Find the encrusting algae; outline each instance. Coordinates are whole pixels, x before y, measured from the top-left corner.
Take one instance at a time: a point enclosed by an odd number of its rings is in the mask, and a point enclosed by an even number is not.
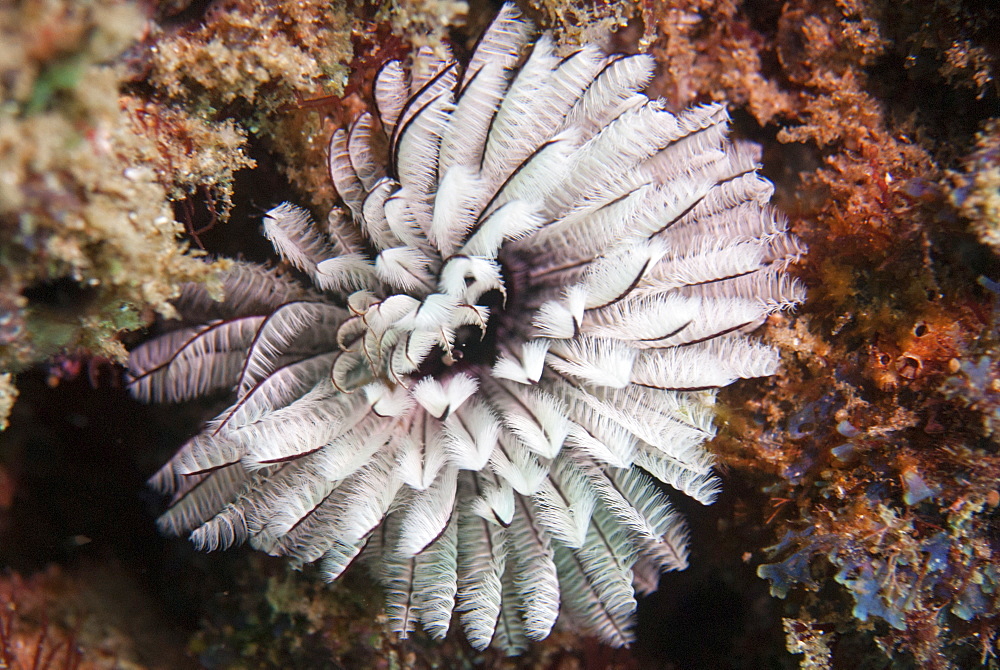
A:
[[[723,458],[749,478],[771,466],[780,477],[765,488],[764,513],[744,518],[743,528],[773,528],[772,547],[753,555],[774,594],[788,598],[786,630],[791,651],[808,647],[813,668],[857,655],[915,661],[923,667],[967,666],[994,658],[998,605],[994,589],[997,485],[1000,474],[996,442],[980,417],[993,413],[987,390],[996,378],[989,356],[995,297],[986,289],[997,266],[973,247],[948,198],[943,166],[956,160],[955,138],[970,142],[981,95],[995,99],[995,89],[956,81],[957,71],[940,72],[926,65],[944,59],[913,45],[926,43],[921,15],[950,14],[940,25],[984,41],[986,18],[970,8],[918,1],[891,7],[861,2],[795,2],[751,20],[769,19],[774,32],[722,32],[764,42],[759,52],[777,57],[785,81],[775,106],[747,103],[757,121],[778,121],[784,162],[771,162],[774,170],[800,170],[801,182],[778,180],[780,200],[811,251],[800,271],[810,288],[809,300],[798,316],[774,320],[771,336],[784,348],[785,367],[771,393],[749,403],[757,417],[733,416],[730,435],[717,442]],[[926,106],[905,92],[926,87],[952,92]],[[714,92],[742,84],[725,80],[734,69],[705,67],[722,79]],[[932,41],[950,41],[944,32],[933,34]],[[783,193],[781,183],[799,187]]]
[[[134,122],[135,108],[120,93],[124,68],[119,56],[141,32],[145,19],[134,5],[117,2],[4,4],[0,15],[0,131],[0,370],[17,371],[59,352],[78,352],[120,361],[126,352],[114,335],[146,324],[154,311],[172,316],[169,300],[177,295],[179,282],[209,281],[223,264],[204,263],[180,238],[185,228],[174,220],[170,199],[208,150],[228,153],[226,164],[240,165],[241,153],[236,136],[225,137],[225,128],[213,135],[225,139],[195,146],[168,171],[160,170],[161,144]],[[202,170],[217,175],[222,165]]]

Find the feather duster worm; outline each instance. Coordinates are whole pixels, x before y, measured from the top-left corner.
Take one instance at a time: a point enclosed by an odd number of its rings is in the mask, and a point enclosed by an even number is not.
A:
[[[630,643],[636,593],[655,589],[661,573],[686,567],[686,531],[659,483],[710,504],[718,486],[704,442],[713,435],[712,406],[715,390],[738,379],[771,375],[778,364],[777,351],[746,336],[770,313],[800,303],[804,292],[783,270],[801,249],[768,203],[773,186],[757,174],[752,149],[727,141],[727,115],[720,104],[673,114],[641,92],[655,68],[650,56],[610,56],[590,44],[560,59],[548,34],[532,39],[532,26],[508,4],[485,33],[466,68],[421,48],[408,71],[397,61],[383,66],[374,85],[378,116],[364,114],[330,141],[329,172],[345,204],[320,228],[298,207],[285,203],[268,212],[263,229],[281,257],[312,281],[300,284],[262,267],[238,263],[226,279],[226,301],[214,304],[198,286],[187,289],[176,307],[197,325],[177,330],[135,349],[130,359],[131,389],[144,401],[175,401],[233,388],[235,402],[187,443],[150,481],[173,498],[158,525],[169,534],[189,533],[198,547],[212,550],[243,542],[301,565],[318,561],[323,576],[333,581],[358,558],[383,585],[391,627],[404,638],[418,623],[434,637],[442,637],[456,613],[472,646],[497,645],[513,653],[548,635],[558,617],[614,646]]]

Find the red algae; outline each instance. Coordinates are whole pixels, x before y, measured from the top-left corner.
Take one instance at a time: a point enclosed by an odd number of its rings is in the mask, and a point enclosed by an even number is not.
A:
[[[978,637],[993,625],[999,606],[993,595],[997,569],[990,538],[997,532],[991,506],[1000,466],[992,429],[994,299],[977,284],[977,273],[989,271],[990,262],[956,241],[968,236],[946,195],[945,170],[956,154],[943,140],[969,130],[961,120],[931,136],[920,124],[920,107],[906,118],[887,113],[890,105],[873,92],[894,84],[879,69],[906,45],[886,40],[885,22],[896,11],[874,2],[792,2],[769,15],[724,3],[707,3],[693,20],[663,31],[652,51],[667,59],[663,84],[680,103],[715,97],[742,100],[756,123],[777,129],[764,154],[775,170],[799,168],[776,181],[780,200],[811,251],[798,270],[809,286],[809,300],[797,316],[772,320],[770,336],[784,348],[785,369],[760,399],[746,400],[739,390],[725,394],[731,404],[744,404],[753,414],[735,413],[717,446],[723,461],[733,466],[732,476],[757,479],[771,504],[751,523],[774,534],[759,573],[772,583],[772,592],[790,600],[786,628],[790,651],[809,654],[814,663],[858,662],[850,653],[912,659],[928,668],[983,661],[994,655],[993,636]],[[728,57],[751,46],[757,55],[753,72],[725,66]],[[965,162],[967,175],[989,150],[988,134],[980,136],[978,157]],[[952,26],[974,24],[981,19],[972,10],[956,12]],[[981,205],[962,216],[989,221]],[[916,12],[926,3],[903,3]],[[975,638],[976,654],[966,651]],[[768,470],[778,479],[760,478]]]
[[[153,625],[147,613],[133,611],[137,604],[128,600],[137,597],[134,585],[128,584],[106,568],[88,569],[71,574],[54,565],[25,578],[14,572],[0,576],[0,667],[11,670],[130,670],[175,668],[180,660],[177,651],[158,641],[155,654],[148,648],[150,640],[163,633],[142,628]],[[116,595],[116,601],[107,601],[108,594]],[[124,612],[133,618],[126,621]]]

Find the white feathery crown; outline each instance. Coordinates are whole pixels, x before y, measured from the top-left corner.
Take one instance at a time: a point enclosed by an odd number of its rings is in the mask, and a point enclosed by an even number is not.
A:
[[[514,654],[548,635],[558,620],[617,647],[632,642],[636,595],[655,588],[661,573],[687,566],[686,527],[668,502],[664,484],[708,504],[719,489],[704,442],[713,436],[714,391],[738,379],[771,375],[779,364],[776,350],[747,336],[771,313],[801,303],[804,289],[784,271],[803,249],[768,203],[773,187],[757,173],[752,149],[728,141],[726,108],[716,103],[674,114],[641,93],[655,70],[652,57],[609,55],[589,44],[561,59],[547,33],[532,42],[533,26],[507,3],[482,38],[467,67],[419,48],[409,69],[394,60],[380,70],[374,88],[377,115],[365,114],[331,138],[328,168],[346,209],[335,209],[324,227],[291,203],[278,205],[265,217],[264,232],[280,256],[310,281],[247,263],[236,263],[225,279],[226,301],[213,304],[203,287],[188,286],[176,304],[188,325],[137,347],[129,362],[132,392],[145,401],[178,401],[228,389],[236,398],[150,480],[172,499],[158,526],[210,550],[243,542],[301,565],[318,561],[322,576],[333,581],[355,560],[365,563],[384,588],[389,621],[402,638],[421,625],[432,637],[444,637],[455,615],[475,648],[494,644]]]

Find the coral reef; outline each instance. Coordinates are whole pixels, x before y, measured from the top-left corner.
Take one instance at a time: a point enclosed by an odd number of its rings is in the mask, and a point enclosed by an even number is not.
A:
[[[511,659],[495,648],[477,653],[455,635],[439,643],[419,634],[403,641],[389,631],[380,600],[369,593],[370,585],[362,575],[347,575],[344,580],[330,585],[289,572],[284,564],[258,555],[250,558],[249,569],[242,572],[233,598],[214,597],[208,604],[208,613],[199,633],[192,638],[188,649],[201,667],[211,670],[218,668],[241,669],[292,667],[327,667],[419,670],[444,667],[533,668],[579,667],[586,653],[601,655],[596,642],[582,643],[576,635],[563,631],[554,632],[544,644],[534,645],[521,659]],[[627,654],[603,652],[604,657],[616,659],[619,670],[633,670],[643,666]]]
[[[984,663],[996,654],[993,631],[998,607],[994,592],[998,449],[992,438],[994,370],[991,345],[992,297],[976,278],[993,267],[970,243],[950,200],[944,167],[956,160],[955,142],[970,142],[983,99],[995,100],[995,91],[979,84],[990,76],[980,69],[926,68],[927,28],[921,17],[946,11],[939,2],[912,2],[890,7],[876,2],[788,2],[778,10],[704,2],[694,20],[663,26],[652,50],[665,60],[663,90],[678,103],[721,96],[743,101],[747,112],[775,141],[765,147],[765,163],[789,176],[777,179],[779,199],[810,248],[810,259],[799,268],[810,289],[810,301],[798,316],[771,320],[771,335],[784,349],[785,367],[768,394],[749,401],[750,415],[735,413],[717,448],[739,477],[757,478],[770,466],[778,480],[758,479],[771,504],[743,523],[775,532],[758,574],[771,581],[773,593],[788,599],[786,628],[790,650],[809,653],[810,663],[842,665],[880,656],[930,667]],[[992,47],[981,27],[990,10],[956,5],[932,43],[959,44],[959,32],[981,39],[972,56],[981,62]],[[906,94],[880,100],[878,96],[923,85],[953,91],[938,109]],[[973,181],[989,155],[988,129],[961,177]],[[982,221],[982,194],[963,214]],[[957,107],[966,111],[948,120],[942,116]],[[913,67],[893,68],[902,59]],[[894,20],[902,11],[906,26]]]
[[[144,614],[129,613],[137,619],[127,623],[120,615],[123,610],[132,609],[128,599],[136,597],[134,591],[117,583],[111,591],[99,592],[94,582],[115,582],[119,578],[96,570],[74,576],[55,566],[25,578],[16,573],[6,573],[0,577],[0,667],[11,670],[135,670],[176,668],[180,659],[160,645],[158,655],[136,647],[150,640],[134,637],[137,627],[135,621],[143,618]],[[100,602],[111,593],[117,600]]]
[[[143,28],[143,17],[135,6],[118,2],[54,2],[5,4],[0,11],[0,145],[0,345],[0,370],[14,372],[60,351],[82,351],[121,360],[126,352],[114,335],[124,329],[135,329],[149,320],[153,310],[170,316],[170,303],[182,282],[208,280],[217,269],[198,258],[178,239],[184,227],[173,220],[169,190],[189,179],[176,177],[198,163],[201,147],[192,147],[186,159],[177,161],[170,174],[155,172],[160,149],[155,138],[135,127],[128,101],[119,97],[125,67],[115,60]],[[205,150],[232,150],[232,142],[224,146],[209,145]],[[5,376],[4,408],[12,396]],[[239,151],[227,161],[240,165]]]
[[[536,19],[543,25],[552,29],[559,39],[560,48],[563,54],[568,53],[581,44],[607,44],[612,40],[615,33],[627,25],[639,10],[639,3],[619,2],[578,3],[558,0],[532,0],[527,3],[532,11],[529,15]]]
[[[961,169],[951,172],[950,195],[951,203],[970,224],[980,241],[1000,253],[1000,118],[987,121],[977,137],[975,150],[962,160]]]
[[[330,194],[320,171],[309,171],[312,166],[322,164],[325,145],[321,138],[327,133],[320,115],[310,106],[312,100],[323,100],[343,92],[348,76],[347,64],[352,56],[351,29],[355,26],[344,5],[320,0],[267,2],[263,0],[243,2],[215,2],[195,25],[166,23],[150,32],[143,48],[136,53],[131,68],[140,93],[152,86],[154,97],[182,108],[186,116],[204,120],[237,119],[242,129],[256,137],[265,137],[295,185],[304,193],[313,188]]]
[[[44,575],[36,575],[27,583],[16,574],[0,582],[0,667],[16,670],[40,669],[45,670],[65,669],[72,670],[113,667],[112,663],[99,664],[83,660],[84,653],[77,644],[74,635],[61,627],[56,628],[44,620],[32,621],[30,617],[39,615],[38,606],[24,596],[29,595],[36,600]]]
[[[911,80],[929,80],[935,72],[958,93],[972,92],[977,99],[995,98],[1000,91],[1000,52],[996,39],[995,26],[1000,14],[995,4],[973,0],[954,2],[946,0],[908,0],[898,3],[873,4],[878,13],[883,37],[893,45],[893,49]]]
[[[17,390],[13,382],[13,374],[9,372],[0,373],[0,430],[5,429],[8,424],[7,420],[17,396]]]
[[[297,192],[310,198],[307,203],[325,216],[335,198],[326,169],[326,139],[336,127],[349,123],[365,103],[376,69],[385,61],[405,54],[409,46],[427,46],[440,51],[448,28],[465,23],[466,2],[384,2],[359,5],[355,12],[348,4],[323,0],[235,0],[214,2],[195,24],[164,21],[147,35],[144,48],[136,53],[130,64],[137,91],[180,106],[188,117],[208,120],[231,119],[265,147]]]

